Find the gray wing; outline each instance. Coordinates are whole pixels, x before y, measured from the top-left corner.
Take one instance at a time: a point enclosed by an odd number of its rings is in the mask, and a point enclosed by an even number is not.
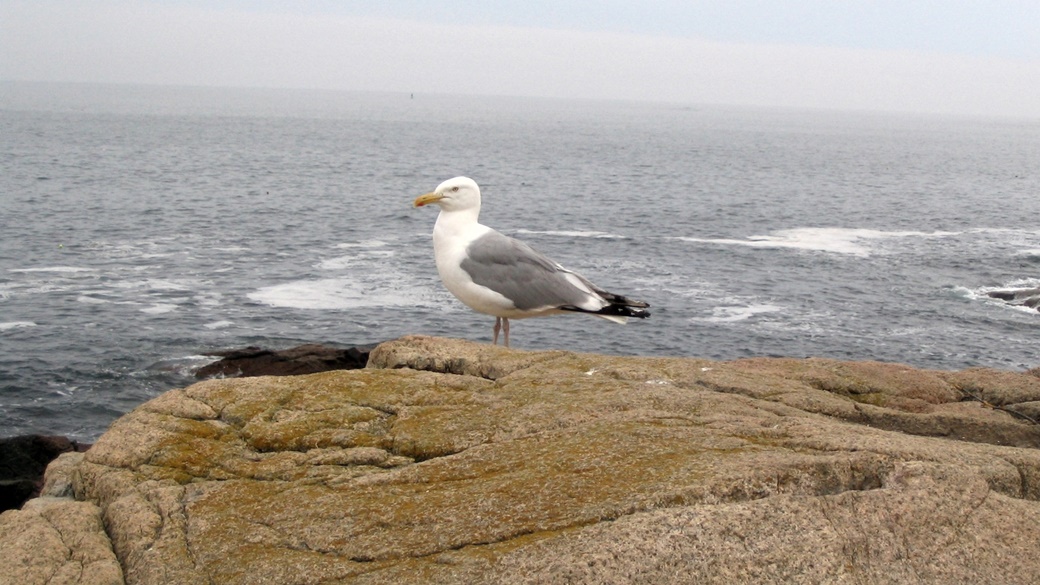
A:
[[[524,243],[492,230],[474,241],[467,247],[467,258],[462,261],[461,268],[467,272],[475,283],[489,288],[511,300],[518,309],[527,310],[547,307],[582,306],[589,302],[589,294],[574,286],[564,275],[569,272]],[[591,290],[596,290],[589,282]],[[588,282],[579,276],[584,283]]]

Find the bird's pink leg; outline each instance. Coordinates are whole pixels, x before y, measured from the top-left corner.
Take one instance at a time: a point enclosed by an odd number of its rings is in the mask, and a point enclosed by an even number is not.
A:
[[[496,316],[496,321],[493,330],[493,345],[497,345],[498,336],[501,328],[502,318]],[[506,342],[508,346],[508,328],[507,330],[506,337],[507,341]]]
[[[508,318],[502,318],[503,323],[504,335],[504,343],[505,347],[509,348],[509,333],[510,327]]]

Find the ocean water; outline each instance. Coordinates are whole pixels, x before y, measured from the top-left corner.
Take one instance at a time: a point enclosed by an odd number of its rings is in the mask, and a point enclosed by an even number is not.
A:
[[[687,356],[727,359],[755,356],[812,356],[898,362],[939,370],[983,366],[1014,370],[1040,366],[1040,313],[987,299],[988,289],[1040,285],[1040,121],[429,95],[33,84],[0,82],[0,427],[5,435],[44,431],[92,441],[119,415],[168,389],[189,384],[206,351],[254,345],[282,348],[308,342],[356,345],[417,333],[490,341],[493,318],[473,313],[447,294],[435,273],[430,236],[437,210],[412,208],[411,199],[453,176],[466,174],[482,185],[484,223],[522,239],[608,290],[651,302],[653,317],[621,326],[581,315],[513,321],[512,345],[527,349],[561,349],[622,355]]]

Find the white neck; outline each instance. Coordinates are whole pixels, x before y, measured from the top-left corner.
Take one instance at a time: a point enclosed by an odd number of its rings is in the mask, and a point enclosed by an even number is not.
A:
[[[439,214],[433,230],[433,241],[435,253],[439,259],[443,258],[442,253],[451,256],[464,254],[464,248],[454,249],[461,242],[468,241],[490,230],[490,228],[480,224],[477,220],[479,213],[479,209],[473,209],[455,210],[451,211],[441,210]]]
[[[455,210],[449,211],[445,210],[441,210],[436,221],[434,229],[434,234],[436,237],[437,232],[460,234],[478,225],[479,208],[474,209]]]

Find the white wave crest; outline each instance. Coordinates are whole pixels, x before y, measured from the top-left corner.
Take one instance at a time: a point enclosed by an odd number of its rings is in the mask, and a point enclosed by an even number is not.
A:
[[[5,331],[18,328],[36,327],[38,325],[34,322],[30,321],[16,321],[12,322],[6,322],[0,323],[0,331]]]
[[[232,326],[233,322],[225,320],[220,320],[222,321],[218,321],[204,324],[203,326],[208,329],[213,330],[226,328]]]
[[[532,234],[568,237],[606,238],[611,239],[624,239],[628,236],[619,235],[600,231],[583,231],[555,230],[539,231],[535,230],[519,229],[516,233],[523,234]]]
[[[92,268],[69,266],[53,266],[49,267],[19,268],[9,270],[10,272],[21,273],[70,273],[95,272],[96,270]]]
[[[399,306],[413,306],[419,303],[418,295],[414,296],[400,290],[387,290],[381,287],[373,287],[363,291],[354,280],[341,278],[332,279],[303,280],[265,287],[247,295],[250,299],[263,304],[277,307],[301,309],[334,310],[368,307]]]
[[[760,314],[778,312],[782,310],[782,307],[768,304],[753,304],[744,306],[729,306],[715,307],[712,311],[712,316],[692,319],[697,321],[717,323],[732,322],[746,320]]]
[[[158,303],[148,307],[140,309],[141,312],[149,314],[162,314],[171,312],[177,309],[179,305],[164,303]]]
[[[348,255],[324,259],[313,266],[322,270],[338,270],[361,264],[382,266],[388,258],[395,256],[396,252],[389,250],[364,250]]]
[[[336,246],[338,248],[370,248],[386,246],[386,242],[379,240],[364,240],[366,241],[341,243]]]
[[[783,248],[825,252],[863,257],[870,257],[872,250],[865,241],[912,237],[944,237],[958,234],[954,232],[885,231],[853,228],[796,228],[777,231],[769,235],[761,235],[751,236],[746,239],[723,239],[680,237],[676,239],[690,242],[726,245],[737,245],[760,248]]]
[[[332,258],[323,260],[314,266],[317,268],[324,270],[339,270],[350,266],[356,263],[358,259],[357,256],[342,256],[340,257]]]
[[[985,294],[989,292],[1001,290],[1006,290],[1029,289],[1040,288],[1040,278],[1028,277],[1009,281],[1003,285],[995,286],[980,287],[976,290],[980,293]]]

